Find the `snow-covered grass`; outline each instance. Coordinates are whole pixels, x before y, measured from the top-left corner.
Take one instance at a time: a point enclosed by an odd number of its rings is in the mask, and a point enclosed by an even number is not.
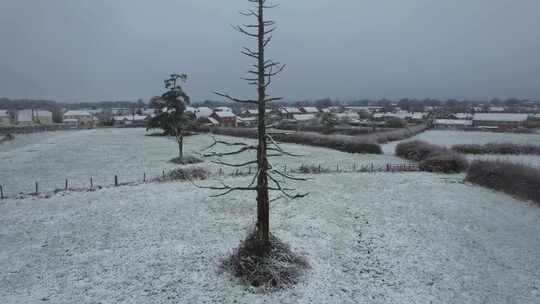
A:
[[[540,145],[540,134],[497,133],[493,132],[476,132],[462,131],[440,130],[429,130],[404,141],[420,140],[428,142],[432,144],[448,147],[460,144],[476,144],[499,143],[509,143],[525,145]],[[540,156],[536,155],[465,155],[470,160],[480,159],[493,160],[508,160],[514,162],[533,166],[540,167]],[[388,155],[394,155],[396,146],[402,141],[388,143],[382,146],[383,152]]]
[[[157,303],[485,303],[538,303],[540,299],[540,209],[499,193],[462,183],[462,176],[449,177],[425,173],[381,174],[338,174],[318,175],[313,181],[299,183],[295,186],[312,194],[306,198],[292,202],[279,201],[272,204],[271,226],[274,233],[308,258],[312,268],[295,288],[269,294],[259,294],[242,286],[226,274],[217,272],[219,263],[242,239],[255,217],[254,195],[243,192],[221,198],[208,198],[209,192],[186,183],[149,184],[130,187],[108,188],[98,192],[70,193],[46,199],[5,200],[0,205],[0,297],[2,303]],[[247,182],[247,177],[227,181],[238,185]]]
[[[95,129],[95,130],[50,132],[25,135],[17,135],[15,140],[0,146],[0,181],[8,195],[13,196],[20,192],[28,193],[34,191],[34,182],[39,182],[40,191],[52,191],[58,188],[63,188],[66,177],[70,182],[70,186],[77,188],[89,187],[90,178],[92,175],[94,185],[113,185],[115,173],[119,176],[120,182],[142,181],[144,172],[149,177],[161,174],[162,170],[169,170],[178,166],[168,161],[177,155],[177,145],[171,138],[146,136],[145,129]],[[276,165],[297,168],[303,163],[335,168],[339,164],[340,168],[352,168],[355,162],[357,166],[372,164],[382,166],[387,163],[402,163],[403,161],[393,156],[354,154],[339,152],[329,149],[288,144],[282,145],[292,153],[303,154],[302,158],[286,157],[272,161]],[[185,153],[194,155],[212,143],[212,138],[207,135],[198,135],[185,138]],[[223,160],[245,162],[247,157],[256,158],[254,153],[225,158]],[[254,142],[250,140],[221,136],[217,138],[237,142]],[[221,166],[212,164],[207,161],[207,166],[216,173]],[[223,167],[224,173],[230,173],[233,169]],[[220,146],[219,151],[226,151],[232,149]]]

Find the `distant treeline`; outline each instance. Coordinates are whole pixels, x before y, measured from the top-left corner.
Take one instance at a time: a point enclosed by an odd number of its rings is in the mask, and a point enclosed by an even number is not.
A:
[[[460,100],[452,99],[446,100],[430,99],[414,99],[406,98],[397,100],[383,99],[366,99],[345,101],[341,100],[326,98],[316,100],[286,101],[272,103],[274,107],[285,106],[314,106],[323,108],[333,106],[373,106],[390,107],[397,106],[403,109],[413,111],[421,111],[426,106],[444,106],[458,110],[479,106],[501,106],[516,107],[523,106],[540,105],[540,100],[530,100],[513,98],[505,99],[479,100]],[[90,109],[107,108],[140,108],[148,105],[141,99],[135,102],[131,101],[110,101],[67,103],[57,102],[49,100],[16,99],[0,98],[0,109],[9,109],[14,110],[18,109],[33,108],[53,109],[57,108],[76,109],[86,108]],[[214,107],[225,106],[240,110],[239,109],[246,106],[245,104],[234,103],[226,101],[208,100],[200,102],[196,102],[191,105],[196,106],[204,106],[214,108]]]
[[[69,103],[58,102],[49,100],[20,99],[0,98],[0,109],[17,110],[27,109],[31,108],[36,109],[47,109],[52,111],[63,108],[68,109],[79,109],[84,108],[88,109],[119,108],[140,108],[146,106],[143,100],[138,100],[137,102],[127,101],[109,101],[91,102]]]

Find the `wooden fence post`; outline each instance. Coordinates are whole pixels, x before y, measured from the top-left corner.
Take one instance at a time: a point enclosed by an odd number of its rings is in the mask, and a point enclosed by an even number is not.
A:
[[[117,188],[118,184],[118,177],[116,174],[114,178],[115,180],[115,185]]]
[[[39,186],[37,180],[35,183],[35,192],[37,195],[39,188]]]
[[[93,188],[93,177],[90,177],[90,190],[94,189]]]
[[[371,164],[371,171],[373,174],[374,170],[374,166],[372,162]]]
[[[4,186],[0,185],[0,199],[4,199],[4,192],[3,187]]]
[[[147,182],[146,181],[146,173],[143,173],[143,183]]]
[[[68,190],[68,179],[65,179],[65,190]]]

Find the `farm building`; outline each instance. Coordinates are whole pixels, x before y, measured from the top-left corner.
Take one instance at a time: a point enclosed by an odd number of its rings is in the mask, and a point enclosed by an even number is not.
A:
[[[93,125],[93,116],[87,111],[77,110],[79,111],[67,111],[63,116],[63,120],[65,124],[73,125],[75,120],[76,121],[76,125],[77,127],[84,126],[89,126]]]
[[[219,126],[228,127],[236,127],[237,125],[237,118],[235,114],[231,111],[214,111],[209,117],[214,119],[218,122]]]
[[[34,123],[43,124],[53,124],[52,116],[52,112],[47,110],[24,109],[26,110],[21,110],[17,111],[15,119],[17,124],[25,125],[29,125]]]
[[[505,129],[523,127],[528,119],[528,114],[514,113],[478,113],[474,115],[473,122],[473,126],[479,128]]]
[[[125,115],[123,116],[114,116],[113,119],[114,126],[119,127],[142,127],[147,125],[148,116],[144,115]]]
[[[0,126],[3,126],[11,124],[12,120],[12,118],[8,110],[4,110],[0,109]]]
[[[299,121],[309,121],[317,118],[315,114],[294,114],[293,117],[294,120]]]
[[[470,127],[472,127],[473,123],[473,121],[472,120],[460,119],[435,119],[433,123],[435,128],[439,128],[460,129],[464,129]]]

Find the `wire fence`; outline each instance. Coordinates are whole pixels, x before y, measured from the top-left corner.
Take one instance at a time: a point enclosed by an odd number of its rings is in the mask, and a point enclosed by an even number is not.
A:
[[[4,185],[0,183],[0,199],[14,198],[19,199],[29,197],[42,197],[47,198],[55,194],[64,192],[83,192],[94,191],[106,188],[136,185],[163,181],[170,171],[162,170],[159,174],[149,175],[144,171],[138,178],[125,179],[115,173],[110,179],[110,184],[97,184],[92,176],[88,177],[86,185],[76,187],[74,181],[66,178],[62,185],[53,190],[46,190],[41,188],[39,180],[29,184],[30,192],[18,192],[14,195],[8,193],[9,189]],[[282,165],[283,172],[286,174],[320,174],[343,173],[370,173],[393,172],[415,172],[420,170],[416,163],[393,163],[377,164],[373,163],[365,164],[357,164],[355,163],[346,165],[337,163],[333,166],[320,164],[302,164],[298,167],[291,167],[286,165]],[[211,172],[209,172],[209,176],[224,177],[234,177],[249,176],[257,172],[256,166],[251,166],[241,169],[233,169],[221,167],[216,168]],[[77,179],[76,184],[81,185],[80,179]],[[48,180],[45,184],[51,184]]]

